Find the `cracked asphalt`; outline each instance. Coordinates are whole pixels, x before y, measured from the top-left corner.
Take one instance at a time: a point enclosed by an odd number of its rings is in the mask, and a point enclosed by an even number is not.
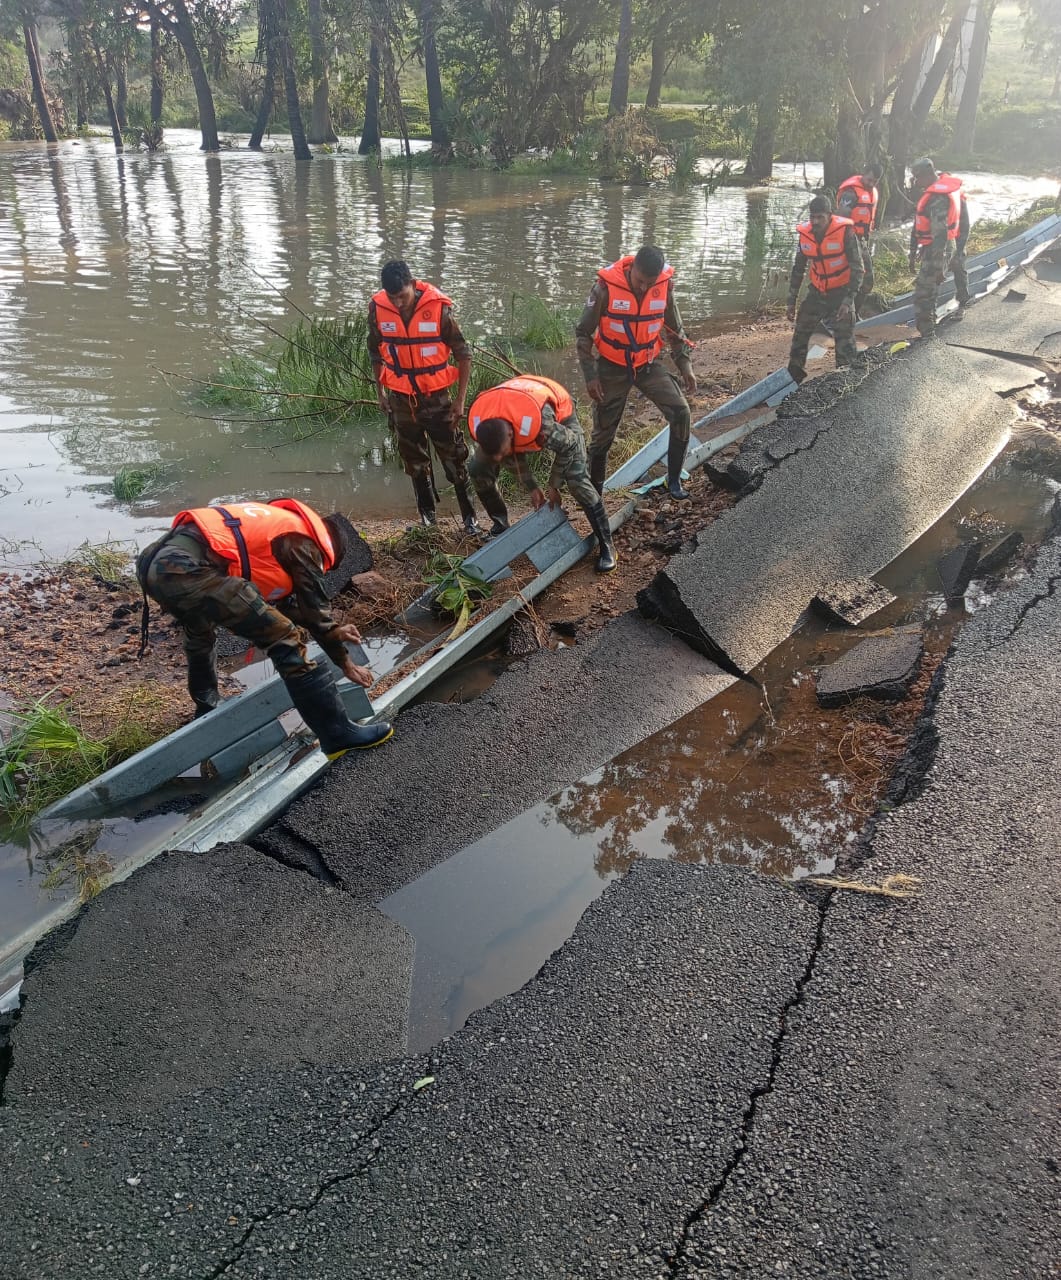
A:
[[[157,862],[102,898],[36,955],[0,1118],[2,1274],[39,1280],[83,1276],[335,1280],[421,1275],[438,1279],[760,1277],[991,1280],[1061,1275],[1061,1111],[1058,1107],[1061,878],[1057,735],[1061,716],[1061,539],[1050,540],[1022,576],[961,631],[889,808],[866,833],[847,872],[865,882],[898,872],[922,879],[913,902],[771,882],[734,868],[644,862],[610,886],[533,980],[422,1056],[383,1047],[384,1060],[357,1064],[357,1000],[372,1001],[371,968],[349,946],[379,897],[549,791],[566,769],[586,771],[729,679],[636,617],[621,618],[571,664],[535,659],[501,679],[482,708],[421,708],[402,717],[409,756],[376,754],[338,770],[269,834],[297,865],[318,859],[343,888],[332,888],[244,846]],[[173,973],[185,929],[188,946],[205,939],[222,976]],[[491,791],[450,826],[447,808],[461,786]],[[293,950],[304,964],[293,992],[280,982]],[[257,1008],[238,1005],[249,973]],[[372,817],[375,795],[387,796],[387,815]]]

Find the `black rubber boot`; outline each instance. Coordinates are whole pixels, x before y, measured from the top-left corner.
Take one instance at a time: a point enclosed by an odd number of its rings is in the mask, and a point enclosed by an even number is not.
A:
[[[220,702],[215,656],[213,650],[208,654],[196,654],[188,657],[187,687],[195,705],[195,718],[197,719],[216,709]]]
[[[478,523],[471,499],[468,481],[455,484],[455,492],[462,519],[464,530],[470,536],[478,538],[485,538],[484,531]]]
[[[667,470],[667,491],[672,498],[679,500],[687,500],[690,496],[682,485],[681,474],[687,450],[687,442],[670,437],[668,445]]]
[[[495,537],[509,528],[508,512],[507,507],[496,488],[484,493],[480,492],[479,496],[487,515],[491,518],[492,524],[489,532],[491,537]]]
[[[306,724],[319,739],[320,749],[331,761],[350,750],[368,748],[381,744],[393,735],[393,726],[382,721],[366,726],[358,725],[351,721],[343,705],[330,670],[322,663],[305,673],[285,678],[285,683],[294,705]]]
[[[412,482],[421,524],[426,527],[433,527],[437,524],[434,491],[430,476],[419,475],[412,478]]]
[[[603,487],[606,476],[607,456],[603,455],[591,454],[588,459],[590,479],[599,494],[603,495]]]
[[[592,530],[598,541],[599,553],[596,569],[599,573],[612,572],[617,566],[618,560],[608,521],[608,516],[601,500],[591,507],[583,508],[590,523]]]

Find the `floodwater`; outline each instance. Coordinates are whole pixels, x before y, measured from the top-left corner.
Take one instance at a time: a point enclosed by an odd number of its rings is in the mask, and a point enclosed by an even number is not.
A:
[[[509,335],[515,296],[536,294],[553,307],[576,312],[599,265],[645,241],[660,242],[677,268],[677,293],[687,324],[694,330],[712,316],[746,310],[778,284],[768,265],[788,257],[792,225],[820,171],[810,166],[779,169],[779,184],[760,190],[636,188],[559,176],[535,177],[378,164],[344,151],[298,165],[288,152],[257,154],[235,149],[204,157],[191,131],[168,131],[165,151],[115,156],[108,139],[75,140],[54,146],[0,143],[0,558],[13,565],[63,555],[83,540],[145,538],[181,507],[285,492],[368,517],[408,511],[408,483],[384,448],[386,433],[381,418],[296,445],[262,448],[277,437],[261,424],[218,422],[194,397],[194,379],[212,380],[229,354],[261,354],[297,317],[294,307],[320,316],[360,311],[377,285],[380,262],[399,256],[452,294],[470,337]],[[978,215],[1002,216],[1055,189],[1050,180],[971,175],[968,190]],[[162,463],[159,488],[132,508],[114,499],[111,479],[123,463]],[[557,372],[575,369],[569,352]]]

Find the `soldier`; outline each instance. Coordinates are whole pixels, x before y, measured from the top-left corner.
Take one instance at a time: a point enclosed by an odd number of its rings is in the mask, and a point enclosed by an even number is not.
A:
[[[452,301],[433,286],[414,279],[405,261],[390,261],[381,268],[381,288],[369,302],[367,343],[376,383],[379,406],[389,417],[406,473],[411,479],[422,525],[436,525],[436,493],[429,446],[430,441],[455,492],[465,531],[474,536],[481,535],[470,496],[466,466],[469,450],[460,426],[471,368],[471,352],[452,314]],[[457,382],[456,400],[448,389]]]
[[[199,717],[218,707],[219,696],[214,649],[216,626],[221,625],[265,651],[283,679],[296,709],[319,739],[321,749],[332,761],[351,749],[372,747],[388,739],[394,730],[386,721],[364,726],[354,724],[347,716],[328,666],[307,659],[307,629],[351,682],[367,688],[372,682],[371,670],[353,663],[343,644],[361,640],[357,627],[335,623],[325,594],[322,574],[342,559],[343,531],[339,525],[292,498],[185,510],[175,516],[170,531],[139,554],[136,572],[145,596],[141,656],[147,643],[148,595],[180,622],[188,668],[188,689]]]
[[[872,234],[877,224],[879,193],[878,187],[883,175],[883,165],[875,162],[865,166],[863,173],[852,176],[840,184],[837,194],[837,213],[852,220],[862,254],[863,280],[855,301],[856,315],[861,304],[875,286],[872,259]]]
[[[547,502],[551,509],[561,505],[560,484],[564,482],[586,515],[600,547],[596,570],[603,573],[615,570],[617,559],[606,512],[600,494],[589,478],[585,440],[570,395],[562,385],[545,377],[521,375],[477,396],[469,412],[469,430],[478,444],[468,469],[484,507],[495,518],[491,532],[496,535],[508,527],[507,509],[496,487],[499,470],[503,464],[513,470],[529,493],[536,511]],[[555,454],[547,486],[543,492],[527,466],[528,455],[545,449]]]
[[[797,227],[799,241],[791,274],[786,313],[789,320],[796,320],[789,356],[788,371],[795,382],[803,382],[807,373],[805,365],[811,335],[822,320],[829,322],[834,338],[836,367],[850,365],[857,355],[854,339],[854,300],[862,281],[862,257],[851,220],[833,215],[831,202],[826,196],[816,196],[809,203],[809,220]],[[796,303],[805,273],[809,273],[809,290],[796,315]]]
[[[916,272],[913,301],[916,325],[921,336],[926,337],[935,333],[938,286],[944,282],[948,269],[954,273],[955,295],[960,308],[970,301],[964,251],[970,228],[969,214],[961,180],[948,174],[938,174],[931,158],[924,157],[915,161],[911,167],[914,188],[920,193],[911,234],[909,264],[912,273]]]
[[[599,272],[576,327],[577,351],[589,396],[593,402],[593,429],[588,451],[590,480],[599,492],[603,490],[608,452],[613,442],[631,389],[635,387],[659,408],[670,426],[666,485],[672,498],[685,499],[689,496],[681,485],[681,472],[689,442],[691,415],[686,393],[692,395],[697,390],[682,324],[672,290],[673,268],[667,266],[661,249],[645,245],[632,256],[625,256]],[[682,384],[656,360],[664,345],[664,333]]]

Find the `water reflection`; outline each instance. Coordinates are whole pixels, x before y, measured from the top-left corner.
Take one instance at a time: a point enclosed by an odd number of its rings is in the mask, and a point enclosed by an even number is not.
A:
[[[137,536],[160,524],[160,514],[229,494],[256,496],[276,491],[276,470],[299,473],[295,492],[318,504],[338,503],[368,515],[400,510],[406,494],[395,464],[382,461],[383,424],[376,421],[267,453],[261,427],[228,430],[189,401],[186,385],[163,372],[208,379],[230,351],[260,352],[274,340],[267,327],[287,328],[294,307],[320,315],[359,310],[376,287],[381,260],[401,255],[453,295],[471,335],[504,334],[513,292],[536,293],[558,309],[576,310],[599,264],[647,239],[661,241],[678,270],[678,297],[689,324],[757,302],[764,289],[762,265],[772,245],[786,242],[806,193],[802,171],[768,191],[630,188],[556,175],[539,179],[484,172],[414,169],[336,153],[299,166],[289,154],[199,153],[196,135],[171,130],[166,151],[114,157],[106,140],[76,140],[51,148],[20,144],[0,145],[0,380],[10,401],[0,416],[7,466],[47,461],[48,484],[29,485],[25,512],[0,506],[0,525],[9,530],[27,518],[48,553],[60,553],[82,537]],[[133,515],[107,498],[108,478],[126,461],[158,458],[167,464],[167,489]],[[992,180],[993,201],[1010,209],[1044,187],[1025,180]],[[56,492],[64,494],[63,520],[55,520]],[[560,375],[575,373],[570,353]]]

